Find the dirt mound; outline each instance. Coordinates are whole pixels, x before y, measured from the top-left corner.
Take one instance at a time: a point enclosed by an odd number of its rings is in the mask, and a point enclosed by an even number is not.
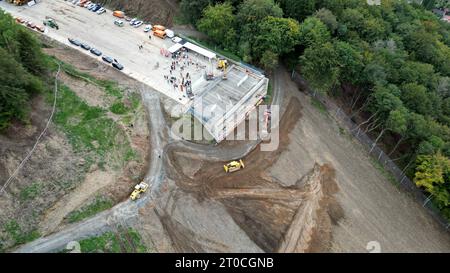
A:
[[[174,17],[178,11],[178,5],[177,1],[173,0],[104,0],[99,2],[112,9],[124,11],[127,15],[132,16],[138,16],[154,24],[161,24],[167,26],[172,26]]]

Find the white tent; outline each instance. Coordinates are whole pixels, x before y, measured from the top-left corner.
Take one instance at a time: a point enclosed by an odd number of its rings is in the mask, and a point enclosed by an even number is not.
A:
[[[196,45],[189,42],[188,42],[183,45],[183,46],[195,52],[199,53],[199,54],[204,56],[208,58],[208,59],[212,59],[216,58],[216,54],[210,51]]]
[[[182,48],[183,46],[182,44],[178,43],[175,44],[168,49],[168,51],[172,54],[176,52]]]

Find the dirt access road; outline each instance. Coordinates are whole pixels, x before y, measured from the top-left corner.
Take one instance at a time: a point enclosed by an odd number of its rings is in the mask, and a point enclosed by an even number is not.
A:
[[[117,59],[119,63],[124,64],[124,73],[132,78],[144,83],[167,96],[179,102],[187,103],[188,99],[181,96],[181,91],[175,91],[167,85],[163,76],[168,73],[171,59],[163,57],[160,53],[161,48],[168,48],[174,44],[170,39],[163,40],[156,37],[148,38],[151,33],[144,33],[143,26],[135,29],[126,22],[122,28],[114,25],[115,18],[110,10],[100,16],[84,8],[73,5],[69,1],[56,0],[52,1],[43,1],[33,7],[23,6],[15,6],[0,0],[0,7],[11,14],[41,25],[46,16],[50,16],[56,20],[59,26],[59,31],[48,27],[44,35],[69,46],[68,38],[76,39],[100,50],[103,54]],[[95,56],[80,47],[73,47],[81,52],[94,58]],[[138,45],[144,45],[143,51],[138,49]]]

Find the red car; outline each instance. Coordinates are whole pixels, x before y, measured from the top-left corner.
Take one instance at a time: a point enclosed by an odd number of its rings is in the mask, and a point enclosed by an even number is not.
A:
[[[14,19],[16,20],[16,22],[21,24],[25,22],[22,18],[18,17]]]

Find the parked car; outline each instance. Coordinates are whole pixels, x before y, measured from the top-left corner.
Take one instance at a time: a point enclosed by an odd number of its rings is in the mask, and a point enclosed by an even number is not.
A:
[[[21,24],[25,22],[25,20],[19,17],[18,17],[14,19],[16,20],[16,22]]]
[[[106,12],[106,9],[102,7],[102,8],[99,9],[96,13],[100,15],[101,14]]]
[[[97,5],[90,11],[95,12],[96,12],[102,8],[102,6],[101,5]]]
[[[143,23],[143,21],[136,21],[133,26],[136,28],[140,27]]]
[[[43,33],[44,31],[45,33],[45,30],[44,26],[42,26],[36,25],[35,29]]]
[[[31,21],[28,21],[26,25],[31,28],[33,29],[37,26]]]
[[[123,64],[122,66],[121,64],[117,62],[113,62],[112,65],[113,67],[119,70],[123,70],[124,66],[123,68]]]
[[[177,36],[176,36],[171,39],[174,43],[179,43],[183,41],[183,39]]]
[[[165,30],[167,37],[172,38],[174,38],[175,35],[173,31],[169,29],[167,29]]]
[[[129,22],[129,21],[133,20],[129,17],[125,16],[125,18],[124,19]]]
[[[102,60],[108,63],[112,63],[114,61],[113,58],[112,58],[108,56],[104,56],[103,55]]]
[[[78,40],[70,38],[68,38],[68,41],[72,44],[76,46],[80,46],[81,44],[82,43],[78,41]]]
[[[87,7],[88,5],[92,4],[92,1],[88,1],[86,2],[80,6],[84,7]]]
[[[124,26],[124,22],[121,20],[116,20],[115,19],[114,24],[120,27],[123,27]]]
[[[101,56],[102,54],[102,52],[95,48],[91,48],[90,52],[95,55],[97,56]]]
[[[137,23],[138,19],[136,18],[132,18],[134,19],[130,20],[129,24],[130,22],[130,25],[134,25],[136,21]]]
[[[150,25],[146,25],[144,29],[144,32],[149,32],[152,28],[152,26]]]
[[[81,42],[81,47],[86,50],[90,50],[91,48],[88,44],[82,43]]]
[[[85,7],[89,10],[90,10],[97,5],[93,3],[90,4]]]

